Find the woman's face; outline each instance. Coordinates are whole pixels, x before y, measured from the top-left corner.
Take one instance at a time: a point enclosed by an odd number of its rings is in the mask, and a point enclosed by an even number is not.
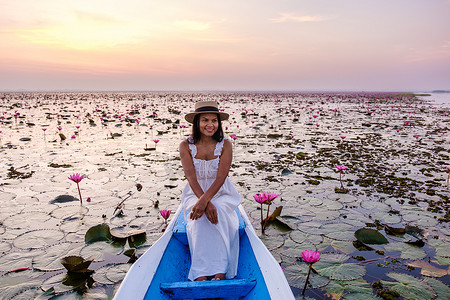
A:
[[[218,119],[217,114],[212,113],[209,113],[205,114],[201,114],[199,120],[199,126],[200,132],[202,135],[209,136],[213,136],[218,129],[219,124],[218,123]]]

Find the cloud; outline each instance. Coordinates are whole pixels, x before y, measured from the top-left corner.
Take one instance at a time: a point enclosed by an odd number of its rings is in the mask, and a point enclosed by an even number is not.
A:
[[[291,22],[297,22],[301,23],[306,22],[317,22],[324,21],[328,19],[322,16],[297,16],[292,14],[286,13],[281,13],[279,17],[275,18],[269,19],[269,21],[274,23]]]

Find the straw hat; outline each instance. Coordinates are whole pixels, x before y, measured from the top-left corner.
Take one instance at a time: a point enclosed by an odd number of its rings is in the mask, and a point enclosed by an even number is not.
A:
[[[224,120],[228,120],[229,116],[229,114],[224,112],[219,111],[218,106],[218,104],[214,101],[203,101],[195,103],[195,108],[194,112],[189,113],[185,115],[185,120],[190,123],[193,123],[194,118],[197,114],[210,113],[214,113],[219,114],[222,121]]]

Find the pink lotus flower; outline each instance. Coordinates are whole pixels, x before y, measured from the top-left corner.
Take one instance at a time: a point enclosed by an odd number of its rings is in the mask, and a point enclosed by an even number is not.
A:
[[[84,177],[84,175],[81,175],[77,173],[75,174],[74,174],[68,177],[68,179],[69,179],[77,183],[81,182],[81,181]]]
[[[253,196],[256,201],[261,204],[265,203],[266,201],[266,199],[260,194],[256,194]]]
[[[346,166],[342,165],[336,165],[336,167],[339,171],[339,178],[341,186],[341,190],[342,189],[344,188],[342,182],[342,171],[346,170],[347,168]]]
[[[234,140],[238,139],[237,138],[237,136],[233,134],[230,134],[229,137]]]
[[[63,127],[59,126],[57,128],[59,131],[63,129],[61,128]]]
[[[156,145],[160,140],[156,139],[152,141],[155,142]]]
[[[160,210],[160,213],[164,220],[165,224],[167,224],[167,220],[169,217],[171,213],[171,210]]]
[[[312,267],[312,266],[315,262],[319,261],[320,257],[320,253],[312,250],[306,250],[301,253],[301,256],[303,260],[304,261],[308,263],[309,263],[309,269],[305,284],[302,294],[303,295],[304,295],[309,279],[310,274]]]
[[[348,168],[346,166],[342,165],[336,165],[336,168],[340,171],[346,170]]]
[[[257,194],[253,196],[256,201],[261,204],[261,226],[262,234],[264,234],[268,219],[269,219],[269,215],[271,202],[272,200],[279,196],[280,195],[273,192],[267,192],[265,191],[260,194]],[[263,204],[267,204],[268,206],[266,219],[263,218]]]
[[[43,128],[41,129],[45,132],[47,129],[48,128]]]
[[[346,137],[347,136],[340,136],[340,137],[343,141]]]
[[[262,195],[266,200],[266,202],[270,205],[272,200],[279,196],[280,195],[273,192],[263,192]]]
[[[312,250],[306,250],[301,253],[302,260],[308,263],[312,264],[320,260],[320,253]]]
[[[77,185],[78,190],[80,199],[80,204],[82,204],[82,199],[81,192],[79,186],[79,182],[81,182],[81,181],[84,177],[84,175],[81,175],[77,173],[75,174],[74,174],[68,177],[68,179],[69,179],[75,182]]]

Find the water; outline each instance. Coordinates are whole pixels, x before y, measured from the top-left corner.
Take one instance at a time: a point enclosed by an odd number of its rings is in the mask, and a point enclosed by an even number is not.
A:
[[[427,101],[431,101],[431,103],[433,103],[438,107],[444,107],[449,108],[450,106],[450,93],[434,93],[422,92],[425,94],[430,94],[430,96],[420,96],[419,98],[424,100]]]
[[[434,105],[419,102],[409,96],[392,96],[383,94],[245,93],[78,93],[20,94],[0,94],[0,272],[0,293],[3,298],[35,298],[51,287],[65,298],[78,297],[72,288],[78,288],[64,283],[65,270],[59,261],[64,256],[77,255],[86,258],[93,254],[98,255],[92,265],[94,284],[83,294],[86,299],[107,298],[119,284],[129,266],[124,252],[132,246],[115,244],[108,240],[86,245],[84,236],[90,228],[105,223],[112,230],[126,235],[141,230],[147,231],[144,244],[135,245],[138,257],[161,236],[163,225],[158,209],[176,210],[185,181],[178,155],[177,145],[189,132],[182,115],[191,110],[196,99],[217,100],[231,115],[230,122],[224,122],[226,135],[236,134],[230,177],[243,198],[242,203],[256,230],[260,230],[258,205],[253,199],[254,194],[267,190],[280,194],[270,209],[283,205],[280,221],[287,223],[292,230],[278,224],[270,225],[262,239],[285,270],[287,278],[295,293],[299,294],[305,279],[304,264],[297,260],[303,250],[313,249],[322,252],[323,261],[318,263],[313,286],[306,294],[312,297],[340,297],[356,288],[367,295],[375,293],[369,284],[380,279],[394,283],[391,273],[405,274],[418,281],[432,277],[448,285],[450,276],[441,274],[450,266],[450,231],[445,220],[450,195],[445,167],[450,164],[449,106],[437,112]],[[388,239],[390,244],[373,246],[375,250],[363,251],[355,248],[354,231],[370,225]],[[415,239],[409,235],[393,236],[384,232],[384,225],[400,228],[414,226],[423,231],[423,247],[407,244]],[[80,208],[76,184],[66,178],[74,173],[87,175],[79,184],[84,201]],[[343,185],[350,191],[346,194],[335,193],[340,185],[336,164],[348,166],[342,175]],[[430,264],[410,271],[406,265],[413,262],[422,262]],[[120,215],[114,213],[117,204],[130,195]],[[357,255],[376,260],[358,267]],[[64,202],[52,201],[62,195],[70,195],[74,201]],[[136,190],[136,183],[144,185],[141,193]],[[446,101],[448,94],[435,94]],[[336,261],[336,253],[344,255]],[[351,277],[350,283],[340,280]],[[60,133],[67,137],[61,141]]]

